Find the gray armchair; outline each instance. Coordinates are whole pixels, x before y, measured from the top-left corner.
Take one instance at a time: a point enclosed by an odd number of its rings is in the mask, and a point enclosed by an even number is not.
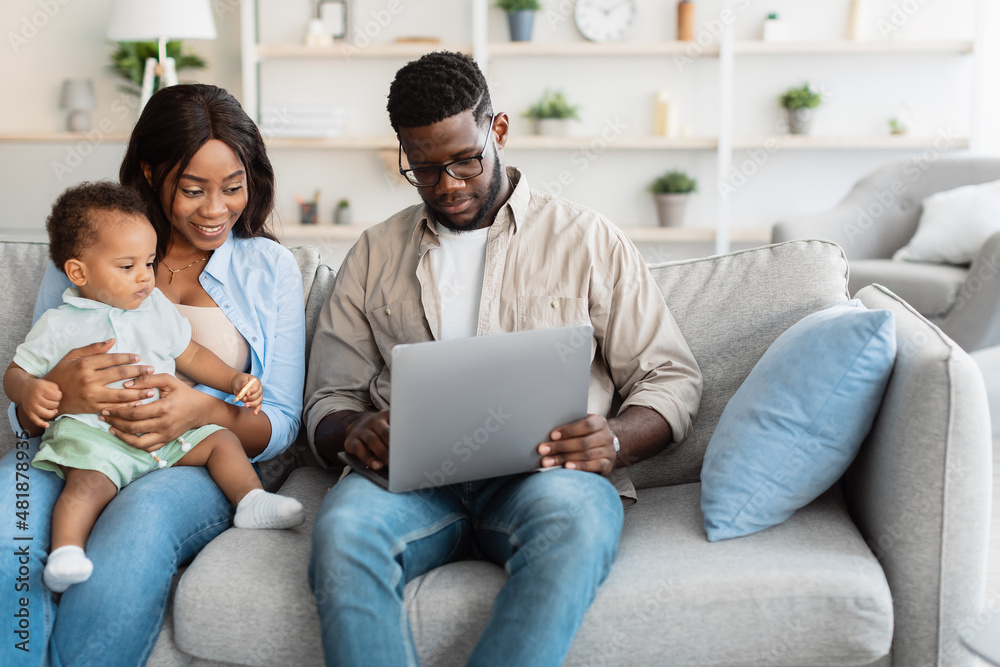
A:
[[[892,254],[907,243],[915,232],[920,215],[922,200],[932,194],[962,186],[1000,180],[1000,158],[946,157],[924,154],[887,164],[860,180],[840,203],[830,211],[780,222],[772,229],[772,242],[816,237],[834,241],[844,249],[850,268],[849,290],[852,294],[872,283],[884,285],[897,294],[935,324],[968,352],[1000,344],[1000,232],[987,239],[971,266],[892,261]]]

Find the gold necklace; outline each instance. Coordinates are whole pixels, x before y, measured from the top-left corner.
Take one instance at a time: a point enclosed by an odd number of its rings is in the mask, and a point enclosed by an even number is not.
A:
[[[170,267],[166,264],[165,260],[161,260],[161,262],[170,272],[170,277],[168,281],[168,285],[171,284],[174,277],[174,274],[187,269],[199,263],[204,262],[210,258],[213,252],[209,252],[206,256],[191,263],[186,266],[179,269],[174,269]]]

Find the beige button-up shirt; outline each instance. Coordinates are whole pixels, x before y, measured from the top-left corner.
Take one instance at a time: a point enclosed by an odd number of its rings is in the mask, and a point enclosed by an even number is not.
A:
[[[544,193],[530,191],[526,178],[515,168],[507,168],[514,190],[489,231],[477,335],[591,323],[594,329],[588,411],[608,416],[616,391],[622,400],[618,413],[634,404],[655,410],[669,423],[675,442],[687,437],[700,400],[702,383],[700,370],[637,249],[619,229],[598,213]],[[437,287],[430,254],[440,246],[431,211],[421,204],[407,209],[364,231],[338,273],[330,299],[323,307],[314,336],[306,386],[305,416],[309,442],[320,463],[326,464],[313,442],[318,423],[334,411],[375,411],[389,408],[392,349],[395,345],[436,340],[440,334],[442,297]],[[625,500],[635,501],[635,492],[625,469],[618,468],[611,479]]]

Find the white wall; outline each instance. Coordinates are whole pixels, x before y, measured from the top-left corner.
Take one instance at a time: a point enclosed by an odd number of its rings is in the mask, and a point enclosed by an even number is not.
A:
[[[737,56],[734,116],[736,135],[772,135],[780,113],[774,100],[783,89],[807,80],[829,92],[829,101],[817,115],[815,134],[850,135],[883,133],[902,101],[913,109],[912,133],[927,136],[946,129],[965,136],[971,132],[973,57],[956,55],[813,56]],[[680,69],[671,57],[579,58],[494,58],[488,72],[496,108],[511,114],[514,133],[529,131],[521,113],[547,87],[559,87],[584,107],[580,133],[596,134],[610,122],[624,127],[623,136],[650,134],[653,93],[668,89],[680,106],[681,121],[695,137],[718,132],[718,60],[703,56]],[[112,103],[121,96],[105,68],[111,47],[104,38],[110,0],[10,0],[0,6],[0,91],[0,132],[61,130],[64,115],[57,107],[59,84],[67,76],[93,77],[100,103],[93,120],[126,132],[132,119],[114,113]],[[585,156],[576,151],[522,151],[508,150],[508,161],[523,168],[533,184],[599,209],[621,225],[654,224],[654,206],[644,187],[655,175],[669,168],[684,168],[698,177],[702,186],[689,211],[689,226],[713,227],[717,208],[715,151],[607,151]],[[821,210],[834,204],[861,175],[887,160],[907,157],[919,151],[845,150],[782,151],[770,156],[732,196],[733,226],[762,227],[784,217]],[[270,150],[279,180],[279,211],[285,226],[297,223],[293,195],[323,190],[321,221],[329,222],[337,198],[351,198],[357,223],[372,223],[417,200],[415,191],[388,178],[379,155],[371,151],[274,150]],[[348,133],[390,134],[384,107],[389,82],[403,59],[352,59],[346,61],[312,60],[271,61],[263,64],[261,101],[268,104],[337,103],[348,108]],[[52,199],[66,186],[78,180],[115,177],[124,146],[97,140],[96,145],[0,144],[0,201],[5,212],[0,228],[40,227]],[[368,31],[373,42],[389,42],[399,36],[436,36],[446,44],[469,43],[472,13],[470,0],[356,0],[353,13],[354,35]],[[975,31],[975,0],[870,0],[870,37],[880,38],[877,25],[902,24],[892,35],[898,39],[972,39]],[[764,14],[777,10],[795,35],[813,40],[836,40],[845,35],[849,0],[735,0],[737,39],[756,39]],[[238,0],[215,1],[218,40],[186,43],[209,61],[211,69],[193,74],[200,80],[221,85],[240,96]],[[262,0],[260,39],[266,43],[298,42],[310,5],[309,0]],[[674,33],[673,0],[639,0],[641,18],[629,38],[639,41],[670,40]],[[535,42],[579,40],[571,19],[559,11],[569,0],[542,0],[547,10],[536,19]],[[698,29],[711,37],[720,12],[722,0],[698,0]],[[490,41],[507,40],[504,15],[489,4]],[[45,24],[23,43],[8,36],[32,33],[31,24]],[[738,168],[754,156],[738,150],[733,163]],[[555,185],[560,171],[573,174],[569,186]],[[401,11],[384,21],[392,1]],[[80,164],[63,174],[67,159]],[[998,104],[992,92],[982,103]],[[49,19],[43,7],[58,8]]]
[[[125,144],[104,140],[107,133],[128,133],[136,116],[123,108],[137,108],[137,99],[118,90],[118,79],[107,71],[113,46],[105,37],[111,0],[7,0],[0,7],[0,133],[53,132],[64,131],[66,112],[57,108],[63,78],[91,78],[94,82],[97,107],[92,114],[93,133],[90,140],[71,145],[54,143],[0,143],[0,204],[3,210],[0,228],[41,228],[53,199],[69,185],[85,180],[116,179]],[[185,50],[194,51],[208,61],[208,69],[179,73],[180,80],[196,80],[219,85],[240,96],[239,9],[237,0],[213,1],[218,39],[210,41],[187,41]]]

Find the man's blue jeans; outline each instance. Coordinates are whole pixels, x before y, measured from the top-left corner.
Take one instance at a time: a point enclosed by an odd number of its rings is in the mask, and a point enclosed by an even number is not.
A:
[[[608,480],[594,473],[558,469],[546,472],[512,476],[398,494],[388,493],[358,474],[350,474],[335,485],[324,500],[315,521],[309,577],[320,616],[324,651],[327,665],[418,665],[403,598],[406,582],[438,566],[470,556],[474,545],[484,557],[504,567],[509,576],[494,603],[493,613],[469,661],[468,665],[561,665],[585,613],[614,561],[622,528],[623,508],[616,490]]]
[[[57,607],[41,579],[49,544],[52,508],[65,483],[53,472],[17,465],[31,459],[37,451],[39,438],[34,438],[29,447],[9,452],[0,461],[0,646],[0,665],[144,665],[154,646],[166,611],[173,577],[178,565],[194,557],[201,548],[230,525],[232,507],[204,468],[174,467],[149,474],[126,486],[102,512],[87,543],[86,552],[94,564],[94,572],[87,581],[73,586],[63,594]],[[29,554],[23,563],[15,550],[25,548]],[[29,452],[19,458],[17,451]],[[18,646],[24,636],[29,640]]]

